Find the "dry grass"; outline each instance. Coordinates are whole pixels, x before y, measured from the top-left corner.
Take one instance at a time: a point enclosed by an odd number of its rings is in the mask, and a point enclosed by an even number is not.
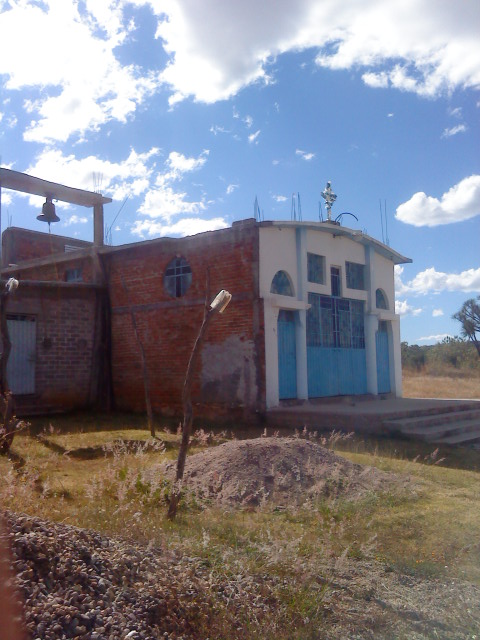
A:
[[[476,376],[469,377],[437,376],[429,375],[425,373],[414,373],[403,370],[403,393],[404,397],[415,398],[437,398],[460,399],[480,399],[480,377]]]
[[[278,617],[254,624],[245,619],[241,632],[210,637],[294,639],[352,637],[353,629],[380,629],[377,635],[355,635],[359,638],[411,638],[409,630],[382,636],[381,625],[392,621],[371,596],[377,582],[401,590],[401,575],[413,576],[415,580],[439,579],[443,585],[459,579],[480,585],[480,549],[477,535],[480,528],[480,487],[478,472],[420,463],[396,456],[356,450],[350,441],[350,452],[336,451],[352,461],[411,477],[418,485],[416,492],[400,495],[372,493],[354,502],[338,499],[321,499],[309,509],[296,508],[280,510],[265,507],[247,511],[227,512],[213,505],[206,509],[187,496],[175,523],[167,520],[165,498],[170,486],[161,478],[146,481],[145,471],[172,455],[172,451],[141,449],[133,453],[118,442],[118,438],[152,444],[146,431],[125,430],[49,436],[66,449],[103,445],[110,449],[108,458],[77,460],[53,451],[26,434],[15,438],[13,451],[25,459],[25,465],[15,472],[11,460],[0,458],[0,500],[5,508],[100,531],[112,535],[126,536],[137,542],[148,543],[202,560],[219,582],[234,584],[236,589],[245,589],[267,576],[272,593],[279,601]],[[418,605],[419,593],[405,588],[402,596],[412,610]],[[328,634],[331,606],[335,612],[332,623],[340,635]],[[363,613],[349,627],[352,607]],[[476,618],[470,634],[457,637],[473,637],[480,619]],[[174,441],[178,436],[160,432],[159,437]],[[449,614],[461,618],[460,609]],[[346,591],[338,590],[344,580]]]

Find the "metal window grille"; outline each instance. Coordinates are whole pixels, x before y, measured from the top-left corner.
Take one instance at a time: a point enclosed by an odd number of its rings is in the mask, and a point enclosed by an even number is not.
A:
[[[365,349],[364,324],[364,302],[343,298],[337,298],[310,293],[307,300],[311,306],[307,313],[307,346],[315,346],[345,348]]]
[[[192,275],[191,268],[185,258],[181,257],[175,257],[168,265],[165,271],[164,280],[164,286],[168,293],[173,297],[181,297],[186,294],[192,280]]]

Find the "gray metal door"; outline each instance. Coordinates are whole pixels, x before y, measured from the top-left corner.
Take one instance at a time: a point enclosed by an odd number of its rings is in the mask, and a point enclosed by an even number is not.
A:
[[[35,393],[35,368],[36,346],[36,324],[35,317],[24,315],[11,315],[7,317],[8,329],[12,346],[7,367],[7,378],[9,387],[13,394],[18,395]]]

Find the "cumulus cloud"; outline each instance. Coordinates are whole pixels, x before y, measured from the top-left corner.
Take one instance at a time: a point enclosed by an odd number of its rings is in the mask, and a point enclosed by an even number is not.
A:
[[[480,20],[478,3],[469,2],[463,9],[451,3],[444,3],[433,12],[429,0],[419,0],[413,4],[397,0],[381,3],[376,0],[365,0],[361,3],[347,2],[340,5],[333,0],[299,0],[293,3],[288,0],[266,0],[260,4],[256,0],[228,3],[217,0],[206,0],[200,3],[190,0],[174,0],[157,9],[159,20],[157,34],[170,56],[170,61],[160,79],[171,87],[173,104],[190,96],[196,100],[209,103],[229,98],[251,83],[268,83],[273,81],[270,62],[284,52],[316,48],[321,50],[316,59],[317,64],[332,69],[364,68],[363,80],[372,87],[390,87],[429,96],[458,87],[475,87],[480,83],[479,44],[476,26]]]
[[[132,65],[122,65],[115,56],[115,49],[123,44],[129,33],[129,25],[123,24],[122,3],[107,2],[97,3],[90,2],[81,10],[78,3],[56,0],[46,0],[41,3],[25,2],[15,3],[3,10],[0,25],[0,74],[5,75],[5,87],[11,90],[24,89],[37,90],[35,99],[25,102],[25,109],[31,111],[33,117],[24,135],[25,140],[37,142],[65,141],[74,133],[82,135],[88,130],[96,129],[110,120],[124,121],[134,113],[137,107],[155,88],[153,73],[142,71]]]
[[[85,224],[88,222],[88,218],[85,216],[79,216],[75,214],[74,214],[64,221],[63,222],[63,226],[70,226],[76,224]]]
[[[444,313],[442,309],[434,309],[432,312],[432,316],[435,317],[440,317],[444,315]]]
[[[457,183],[439,198],[428,196],[423,192],[417,192],[409,200],[398,207],[395,215],[398,220],[418,227],[425,226],[430,227],[467,220],[476,216],[480,215],[480,175],[472,175]]]
[[[411,294],[416,295],[434,293],[439,293],[447,291],[452,292],[454,291],[467,293],[474,292],[480,292],[480,268],[474,269],[469,269],[457,274],[441,272],[432,267],[420,272],[412,279],[405,284],[402,279],[403,271],[403,267],[395,267],[395,287],[396,293],[399,297]]]
[[[249,135],[248,138],[249,143],[254,144],[258,144],[258,138],[260,134],[260,130],[258,130],[254,133]]]
[[[480,18],[480,5],[472,1],[461,5],[445,1],[432,12],[430,0],[417,0],[414,4],[398,0],[381,3],[376,0],[337,2],[333,0],[275,0],[231,2],[220,0],[171,0],[167,3],[155,3],[150,0],[108,0],[81,3],[64,0],[23,1],[1,3],[0,40],[0,72],[7,90],[27,89],[31,94],[23,107],[33,115],[24,136],[27,140],[35,142],[67,141],[73,134],[81,137],[112,120],[122,122],[134,117],[139,106],[153,93],[165,88],[169,91],[171,106],[190,97],[197,101],[211,103],[233,97],[245,87],[256,83],[267,84],[275,82],[273,62],[282,53],[314,49],[317,64],[332,69],[360,69],[365,84],[378,88],[391,88],[432,96],[458,88],[480,86],[480,45],[477,29]],[[145,60],[122,56],[126,46],[139,38],[135,20],[126,16],[125,7],[147,7],[157,19],[156,40],[147,44],[151,50],[159,49],[149,69],[143,66]],[[245,126],[252,127],[251,117],[245,116]],[[169,61],[161,67],[164,52]]]
[[[233,193],[239,186],[238,184],[230,184],[227,186],[226,193],[228,195],[229,195]]]
[[[184,218],[174,223],[166,223],[161,220],[148,220],[136,221],[131,232],[143,238],[148,237],[181,236],[182,237],[208,231],[211,231],[228,227],[228,224],[224,218],[219,217],[208,220],[197,218]]]
[[[92,191],[97,190],[120,201],[131,196],[144,197],[138,211],[142,219],[134,223],[132,231],[138,235],[154,236],[158,228],[163,235],[170,234],[185,235],[187,227],[182,225],[181,221],[173,225],[172,218],[179,215],[186,215],[188,219],[205,211],[208,206],[203,197],[199,199],[191,198],[187,191],[178,187],[185,174],[200,170],[207,161],[209,152],[205,150],[195,157],[172,151],[164,161],[162,165],[158,166],[161,153],[158,148],[153,147],[142,154],[132,149],[125,160],[115,163],[92,156],[79,159],[72,155],[63,155],[61,151],[50,149],[39,156],[34,164],[28,169],[27,173],[69,186],[73,186]],[[202,221],[198,220],[193,227],[196,231],[203,230]],[[38,198],[32,196],[32,201],[38,206]]]
[[[415,308],[410,305],[406,300],[404,301],[396,300],[395,305],[395,311],[398,315],[403,316],[408,315],[417,316],[422,313],[422,308]]]

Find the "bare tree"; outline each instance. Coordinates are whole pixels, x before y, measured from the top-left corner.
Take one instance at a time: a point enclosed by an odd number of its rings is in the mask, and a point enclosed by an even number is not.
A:
[[[478,296],[476,300],[472,298],[466,301],[460,310],[451,317],[460,322],[462,326],[461,335],[472,341],[480,358],[480,296]]]
[[[151,436],[155,437],[156,433],[150,396],[150,384],[146,362],[146,357],[144,347],[138,332],[135,314],[130,304],[128,292],[123,275],[120,275],[121,281],[127,300],[127,304],[129,309],[133,328],[136,341],[139,349],[142,365],[143,380],[144,384],[145,401],[147,416],[148,427],[150,431]]]
[[[193,412],[191,398],[191,390],[194,374],[200,353],[206,331],[214,316],[218,313],[222,313],[231,299],[231,295],[223,289],[216,297],[209,307],[205,304],[203,320],[192,350],[188,364],[184,383],[182,397],[183,411],[182,438],[178,456],[175,482],[170,499],[168,513],[168,519],[174,519],[176,515],[179,502],[181,496],[180,485],[183,478],[187,453],[189,445],[193,420]],[[208,275],[207,278],[207,295],[206,302],[208,299]]]

